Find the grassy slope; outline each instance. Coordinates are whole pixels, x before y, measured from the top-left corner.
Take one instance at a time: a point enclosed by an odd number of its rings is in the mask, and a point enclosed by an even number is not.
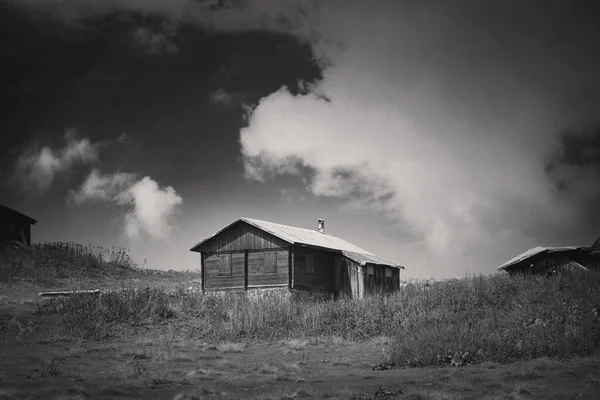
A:
[[[600,274],[582,276],[535,277],[481,276],[428,284],[412,283],[394,295],[385,298],[373,297],[361,300],[315,301],[299,298],[291,300],[275,292],[251,301],[240,295],[205,295],[181,289],[167,292],[162,288],[132,289],[96,296],[74,296],[61,303],[58,308],[40,308],[35,315],[14,317],[4,314],[0,330],[14,340],[16,331],[19,343],[42,346],[37,354],[52,353],[51,348],[103,347],[105,352],[118,357],[102,367],[117,370],[128,367],[143,382],[160,385],[160,375],[172,376],[162,369],[161,362],[186,364],[179,377],[170,379],[185,384],[194,360],[206,354],[205,342],[246,343],[246,345],[227,344],[208,351],[231,354],[222,359],[241,358],[242,375],[254,380],[247,356],[279,363],[279,355],[293,354],[307,347],[317,346],[314,354],[324,355],[332,346],[319,347],[319,343],[354,342],[335,362],[344,369],[349,365],[340,358],[361,359],[401,367],[452,367],[475,368],[473,374],[482,376],[482,387],[490,390],[442,397],[443,390],[473,383],[465,372],[455,376],[468,381],[460,384],[447,373],[450,386],[433,387],[422,392],[430,398],[525,398],[533,391],[541,393],[539,382],[553,386],[548,370],[541,372],[523,387],[507,383],[510,379],[489,371],[486,365],[493,365],[505,374],[514,369],[499,364],[550,357],[554,360],[597,354],[600,347]],[[74,245],[48,245],[36,248],[30,255],[20,255],[22,269],[16,268],[14,254],[4,253],[0,265],[0,277],[14,283],[45,282],[55,285],[66,277],[92,275],[115,283],[133,275],[139,288],[149,281],[131,265],[91,254]],[[566,387],[577,381],[586,396],[598,388],[598,370],[590,368],[586,375],[571,379]],[[357,386],[356,382],[335,374],[333,369],[318,370],[312,382],[319,387],[319,377],[327,376],[327,382]],[[205,360],[214,367],[213,383],[230,380],[226,364],[221,365],[211,356]],[[311,375],[301,363],[292,368],[283,364],[276,368],[296,376]],[[59,370],[62,364],[45,360],[45,377],[52,380],[54,369]],[[373,350],[369,343],[377,337],[389,337],[389,344]],[[159,343],[147,358],[143,338]],[[287,345],[270,355],[266,349],[275,346],[273,340],[286,341]],[[292,390],[285,377],[279,377],[283,391]],[[590,360],[570,363],[586,370]],[[192,360],[166,354],[188,353]],[[363,365],[353,373],[359,374],[371,369]],[[142,356],[120,354],[126,349]],[[563,365],[549,360],[560,371]],[[97,357],[92,356],[91,369]]]
[[[167,293],[159,289],[126,290],[97,297],[82,295],[69,298],[58,312],[69,337],[97,340],[117,335],[132,326],[168,323],[195,339],[236,341],[284,339],[289,338],[340,337],[358,342],[382,335],[394,338],[394,345],[387,362],[393,362],[400,367],[415,367],[470,364],[488,361],[505,363],[544,356],[564,358],[597,353],[600,348],[600,275],[589,274],[585,276],[562,276],[550,278],[497,276],[468,278],[441,282],[431,285],[411,284],[392,296],[358,300],[318,301],[286,298],[275,291],[253,300],[238,294],[223,295],[190,293],[183,290]]]
[[[109,249],[91,246],[84,246],[72,243],[57,242],[53,243],[34,244],[26,250],[6,246],[0,247],[0,282],[11,284],[25,284],[42,285],[50,287],[66,279],[124,278],[136,275],[140,273],[126,250],[117,248]]]

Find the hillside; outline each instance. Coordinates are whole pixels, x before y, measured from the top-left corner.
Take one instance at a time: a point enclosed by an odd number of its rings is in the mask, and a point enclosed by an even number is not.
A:
[[[0,363],[0,399],[4,388],[19,398],[30,398],[15,390],[15,382],[34,390],[32,385],[42,385],[38,395],[60,394],[60,386],[73,379],[78,390],[108,398],[150,395],[148,390],[182,400],[185,393],[195,393],[196,398],[285,398],[293,397],[438,399],[443,398],[546,398],[553,393],[581,392],[583,398],[596,398],[600,391],[600,369],[597,359],[600,348],[600,274],[542,277],[476,276],[437,282],[411,282],[391,296],[319,301],[300,295],[289,297],[271,291],[251,299],[241,294],[204,294],[198,290],[198,276],[192,272],[140,271],[127,257],[70,244],[35,245],[29,253],[4,252],[1,263],[0,310],[0,339],[10,350]],[[107,288],[101,295],[75,295],[48,303],[37,302],[38,290]],[[106,392],[108,386],[116,389],[112,395]]]

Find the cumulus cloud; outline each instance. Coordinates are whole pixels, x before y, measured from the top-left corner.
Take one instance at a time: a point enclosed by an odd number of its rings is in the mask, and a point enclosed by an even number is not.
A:
[[[90,200],[115,201],[119,198],[122,193],[127,191],[132,185],[135,180],[135,174],[130,173],[118,172],[111,174],[104,174],[97,169],[93,169],[77,191],[72,191],[71,195],[74,201],[79,204]]]
[[[442,3],[388,2],[371,3],[351,2],[345,7],[323,7],[309,22],[317,40],[312,42],[316,54],[329,61],[322,80],[311,88],[312,93],[293,96],[285,87],[262,99],[248,114],[248,125],[239,135],[247,176],[262,181],[279,174],[301,174],[307,167],[310,171],[307,189],[315,195],[335,197],[359,209],[382,211],[405,224],[413,240],[399,245],[407,259],[402,261],[417,267],[458,271],[489,270],[490,252],[508,242],[514,251],[555,239],[547,228],[572,228],[578,204],[560,195],[544,167],[555,147],[558,130],[579,120],[594,118],[593,110],[568,106],[568,96],[591,79],[599,62],[591,56],[581,63],[570,64],[575,46],[579,54],[593,54],[600,44],[584,32],[572,31],[566,42],[557,45],[552,39],[553,23],[568,15],[570,10],[551,9],[542,18],[536,11],[508,6],[451,7]],[[560,173],[573,182],[573,170],[563,166]],[[598,179],[592,171],[588,180]],[[528,40],[521,40],[526,31]]]
[[[52,0],[25,0],[31,4],[54,4],[67,19],[119,9],[161,14],[178,21],[195,22],[208,29],[223,31],[266,30],[289,33],[310,44],[323,69],[323,79],[295,96],[284,88],[262,99],[258,105],[247,112],[248,126],[239,133],[247,178],[265,180],[284,174],[300,175],[308,191],[317,196],[336,197],[345,207],[370,212],[381,212],[400,222],[412,240],[399,244],[406,264],[436,272],[434,265],[454,271],[489,270],[493,252],[504,246],[512,252],[566,237],[561,233],[576,228],[582,200],[593,198],[596,192],[580,182],[596,182],[595,169],[563,162],[548,168],[547,161],[554,153],[560,129],[596,117],[600,90],[595,78],[600,62],[596,56],[600,43],[593,10],[581,16],[572,4],[537,2],[524,6],[519,2],[446,2],[261,0],[205,1],[177,0],[170,2],[131,0],[85,0],[57,3]],[[54,164],[51,156],[44,162]]]
[[[182,203],[182,199],[172,187],[160,188],[157,182],[146,176],[132,185],[126,192],[121,193],[118,200],[122,204],[129,204],[133,206],[133,210],[127,214],[125,231],[128,237],[133,238],[137,238],[144,232],[156,239],[161,239],[166,238],[170,231],[169,218],[174,212],[176,207]]]
[[[98,160],[98,144],[93,143],[87,138],[79,139],[74,131],[68,131],[64,136],[65,143],[63,147],[58,149],[47,146],[39,147],[32,147],[26,150],[17,160],[15,177],[26,190],[41,191],[48,189],[55,179],[58,174],[66,172],[78,165],[92,164]]]
[[[140,179],[133,173],[116,172],[111,174],[106,174],[94,168],[78,190],[71,193],[71,197],[79,204],[89,201],[99,201],[112,202],[128,209],[125,216],[124,233],[130,240],[147,236],[153,239],[166,239],[171,230],[170,220],[176,210],[177,206],[181,204],[183,200],[171,186],[161,188],[156,181],[147,176]]]

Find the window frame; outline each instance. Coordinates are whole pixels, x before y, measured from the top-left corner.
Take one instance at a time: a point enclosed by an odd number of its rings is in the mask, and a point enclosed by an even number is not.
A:
[[[263,269],[262,273],[265,274],[276,274],[277,272],[277,252],[264,252],[263,261],[264,259],[263,265]],[[274,267],[270,269],[269,267]]]
[[[231,276],[233,272],[233,255],[231,254],[220,254],[219,257],[219,276]],[[224,262],[225,259],[228,259],[228,264]],[[228,270],[223,267],[228,265]]]

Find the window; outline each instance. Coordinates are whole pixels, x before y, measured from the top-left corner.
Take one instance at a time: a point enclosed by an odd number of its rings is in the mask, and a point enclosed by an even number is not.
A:
[[[265,252],[264,263],[264,273],[277,273],[277,253],[275,252],[267,252],[266,254]]]
[[[306,253],[305,260],[305,270],[306,274],[314,274],[314,254],[312,253]]]
[[[393,276],[393,272],[392,268],[388,267],[385,267],[385,281],[386,289],[387,291],[391,291],[395,288]]]
[[[231,275],[232,273],[232,255],[230,254],[221,254],[219,258],[219,275]]]

